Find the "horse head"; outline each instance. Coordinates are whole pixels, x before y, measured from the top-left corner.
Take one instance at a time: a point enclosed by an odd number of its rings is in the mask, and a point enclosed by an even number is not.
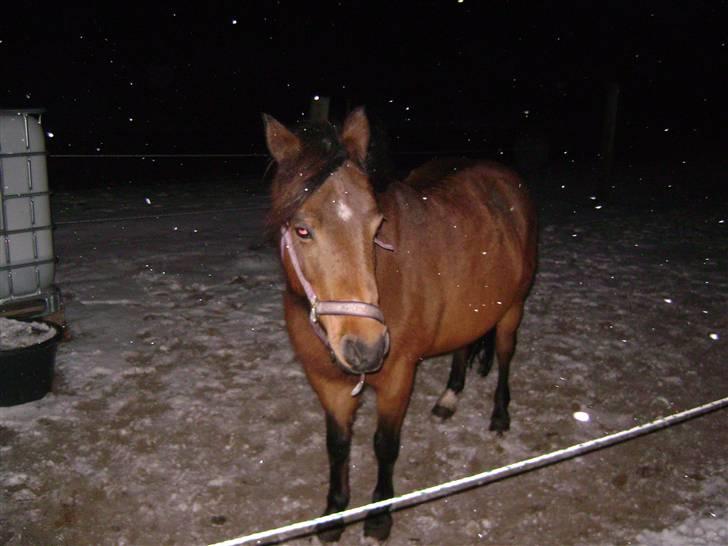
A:
[[[359,108],[347,117],[340,132],[330,125],[304,126],[292,132],[272,117],[264,115],[265,131],[268,148],[276,164],[272,185],[272,207],[269,221],[281,232],[281,254],[289,289],[308,300],[312,325],[332,353],[337,363],[347,372],[358,374],[375,372],[380,368],[389,348],[389,334],[379,307],[379,295],[375,273],[375,237],[384,219],[364,166],[370,137],[369,124],[363,109]]]

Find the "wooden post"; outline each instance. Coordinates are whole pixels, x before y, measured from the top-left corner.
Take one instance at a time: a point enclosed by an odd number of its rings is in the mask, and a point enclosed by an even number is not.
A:
[[[318,96],[313,97],[310,104],[309,113],[309,121],[316,123],[324,123],[329,120],[330,98],[316,95]]]
[[[610,189],[609,185],[614,157],[614,149],[619,96],[620,90],[619,84],[615,82],[611,82],[607,87],[607,92],[601,153],[601,178],[599,182],[599,193],[603,196],[607,195]]]

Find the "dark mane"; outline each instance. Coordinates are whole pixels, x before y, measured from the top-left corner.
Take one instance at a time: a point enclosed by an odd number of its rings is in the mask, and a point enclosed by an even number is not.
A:
[[[302,143],[302,151],[294,161],[276,165],[272,178],[271,189],[272,205],[266,221],[267,229],[274,236],[281,226],[285,225],[308,197],[313,194],[334,171],[349,158],[336,128],[331,123],[302,123],[293,131]]]

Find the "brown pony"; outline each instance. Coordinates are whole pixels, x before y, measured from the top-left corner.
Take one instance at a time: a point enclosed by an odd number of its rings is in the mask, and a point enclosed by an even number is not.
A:
[[[353,421],[363,384],[376,391],[378,422],[373,444],[378,463],[378,477],[372,500],[377,501],[394,496],[392,476],[400,445],[400,429],[408,407],[417,365],[424,357],[455,352],[447,388],[432,411],[442,419],[452,415],[464,383],[467,362],[488,332],[495,330],[495,349],[498,359],[498,380],[490,429],[501,433],[509,428],[509,368],[524,304],[535,271],[537,238],[535,211],[518,176],[496,163],[456,160],[430,162],[412,172],[403,182],[392,182],[383,194],[375,195],[366,167],[370,134],[368,119],[361,108],[349,114],[340,132],[330,125],[304,126],[292,132],[270,116],[264,115],[267,146],[277,165],[272,184],[271,226],[279,233],[281,257],[287,280],[284,303],[288,332],[296,353],[325,412],[330,479],[325,515],[343,510],[349,502],[349,456]],[[365,521],[365,535],[383,540],[388,537],[393,519],[387,510],[370,514]],[[337,540],[344,529],[341,525],[318,530],[322,540]]]

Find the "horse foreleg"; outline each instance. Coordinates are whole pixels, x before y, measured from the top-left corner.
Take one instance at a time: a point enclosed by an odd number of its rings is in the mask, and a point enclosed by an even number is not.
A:
[[[468,352],[470,348],[466,347],[458,350],[453,354],[451,368],[446,388],[443,394],[441,395],[436,404],[432,409],[432,413],[436,416],[444,420],[450,418],[456,411],[459,393],[463,390],[465,382]]]
[[[353,417],[359,400],[351,396],[351,385],[345,384],[333,394],[331,385],[321,398],[326,414],[326,442],[329,464],[329,489],[327,497],[327,503],[324,515],[338,512],[343,510],[347,507],[350,497],[349,474],[349,458],[352,433]],[[317,531],[319,538],[324,541],[338,541],[344,530],[344,524],[321,526]]]
[[[494,409],[491,417],[490,430],[502,433],[510,429],[510,419],[508,407],[510,401],[509,378],[510,363],[515,349],[516,335],[523,313],[523,304],[519,303],[511,307],[497,324],[495,347],[498,363],[498,377],[494,400]]]
[[[378,464],[377,482],[372,497],[373,502],[388,499],[394,495],[393,480],[394,467],[399,454],[400,444],[400,431],[408,407],[414,376],[414,364],[406,363],[401,363],[400,368],[388,378],[385,384],[377,394],[378,425],[374,437],[374,449]],[[374,510],[368,515],[364,525],[364,535],[382,541],[388,538],[392,524],[392,518],[388,509]]]

